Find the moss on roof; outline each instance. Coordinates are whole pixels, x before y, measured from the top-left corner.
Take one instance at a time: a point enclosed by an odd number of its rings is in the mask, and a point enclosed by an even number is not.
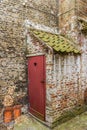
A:
[[[83,20],[79,20],[81,24],[81,30],[86,30],[87,32],[87,22]]]
[[[70,53],[71,52],[76,53],[80,53],[80,50],[79,50],[73,45],[71,41],[70,41],[64,37],[60,35],[50,33],[38,30],[32,29],[31,28],[31,32],[38,38],[42,41],[44,42],[51,47],[56,51],[58,52],[62,52],[63,54],[63,52]]]

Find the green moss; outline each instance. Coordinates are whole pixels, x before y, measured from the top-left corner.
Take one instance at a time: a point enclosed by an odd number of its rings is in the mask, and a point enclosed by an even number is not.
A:
[[[82,22],[82,30],[87,30],[87,22]]]
[[[79,53],[79,51],[75,49],[74,48],[74,53]]]
[[[54,50],[58,52],[67,52],[65,53],[73,52],[77,54],[78,53],[80,53],[80,51],[73,46],[74,45],[70,43],[72,42],[60,35],[58,35],[46,32],[37,30],[31,30],[37,37],[38,38],[39,38],[44,42],[50,46],[53,47]]]

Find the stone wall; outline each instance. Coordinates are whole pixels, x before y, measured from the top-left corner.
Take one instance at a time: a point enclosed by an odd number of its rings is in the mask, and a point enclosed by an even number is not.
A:
[[[58,20],[57,21],[58,6],[57,6],[58,4],[56,0],[39,0],[36,2],[35,0],[31,1],[33,0],[27,0],[27,2],[25,2],[24,10],[26,11],[25,15],[25,19],[26,18],[35,23],[36,23],[50,27],[54,27],[57,28]]]
[[[0,95],[1,93],[0,98],[2,100],[0,106],[4,106],[4,108],[7,104],[7,106],[17,104],[21,104],[23,102],[25,105],[25,101],[27,94],[26,96],[27,90],[26,92],[27,84],[26,65],[25,51],[26,49],[25,40],[23,24],[20,17],[20,20],[18,17],[18,10],[19,6],[16,5],[15,1],[12,3],[11,1],[7,2],[8,1],[2,1],[0,4]],[[10,102],[6,104],[5,97],[6,96],[7,98],[7,95],[13,95],[12,100],[12,104]],[[10,88],[14,88],[12,93],[7,91],[9,90]],[[22,98],[21,96],[22,94]],[[18,100],[15,100],[16,99]]]
[[[73,41],[75,44],[79,44],[78,37],[78,32],[79,34],[78,29],[78,24],[76,12],[76,8],[75,10],[76,5],[75,0],[70,1],[68,0],[60,0],[59,3],[59,12],[58,16],[59,24],[59,30],[60,34],[62,34],[66,37]]]
[[[78,18],[80,18],[86,21],[87,19],[87,14],[86,16],[87,12],[87,4],[86,0],[77,0],[79,1],[76,0],[77,12]]]
[[[42,1],[44,0],[39,0],[38,2],[34,0],[35,1],[27,0],[29,1],[21,0],[23,1],[19,0],[3,0],[1,1],[0,2],[0,107],[3,108],[7,106],[9,106],[19,104],[24,104],[22,105],[28,104],[27,99],[27,63],[26,54],[27,50],[26,39],[28,25],[34,27],[34,23],[37,28],[46,28],[46,31],[50,30],[51,32],[52,28],[52,27],[56,29],[57,27],[57,21],[56,14],[57,16],[56,0],[48,0]],[[11,102],[8,103],[7,99],[11,99]]]

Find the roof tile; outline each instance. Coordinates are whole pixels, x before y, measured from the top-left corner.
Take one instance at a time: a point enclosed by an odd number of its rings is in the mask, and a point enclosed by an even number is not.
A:
[[[71,52],[76,53],[80,53],[80,50],[75,47],[77,46],[74,46],[74,45],[71,41],[60,35],[50,33],[38,30],[32,29],[31,28],[31,32],[38,38],[44,42],[51,47],[56,51],[59,52],[63,52],[61,53],[66,52],[67,53]]]

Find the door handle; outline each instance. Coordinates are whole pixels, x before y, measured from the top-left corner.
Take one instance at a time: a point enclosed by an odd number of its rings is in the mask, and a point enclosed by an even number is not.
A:
[[[45,83],[45,80],[42,80],[41,83]]]

